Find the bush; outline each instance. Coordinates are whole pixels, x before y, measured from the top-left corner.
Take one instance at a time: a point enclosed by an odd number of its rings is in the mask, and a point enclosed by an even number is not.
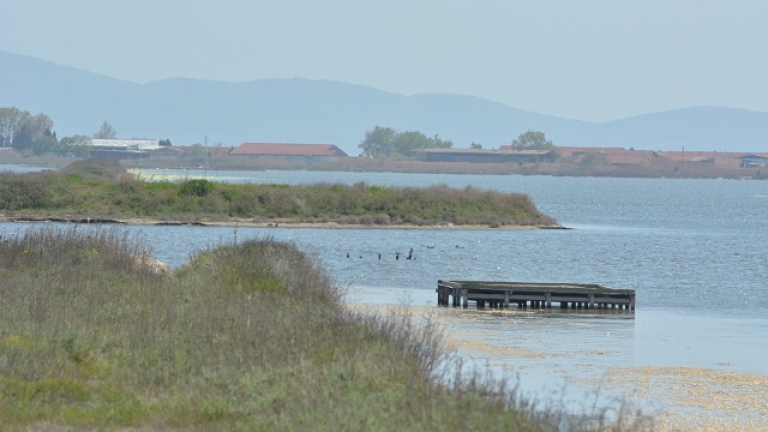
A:
[[[182,183],[180,189],[179,193],[182,195],[190,195],[198,197],[202,197],[207,195],[209,193],[214,189],[214,183],[204,179],[191,179],[193,180],[188,180]]]

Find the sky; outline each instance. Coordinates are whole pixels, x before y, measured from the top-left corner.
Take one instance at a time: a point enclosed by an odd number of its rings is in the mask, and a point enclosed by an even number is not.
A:
[[[280,1],[216,0],[4,0],[0,6],[0,49],[138,83],[180,77],[222,81],[247,81],[271,78],[323,79],[362,85],[406,95],[429,93],[461,94],[486,98],[517,108],[567,118],[597,122],[691,106],[719,106],[768,112],[768,0],[387,0],[284,0]]]

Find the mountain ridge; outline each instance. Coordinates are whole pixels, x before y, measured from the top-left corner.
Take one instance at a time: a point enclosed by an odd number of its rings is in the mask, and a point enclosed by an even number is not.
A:
[[[94,133],[104,119],[112,123],[121,138],[169,138],[175,145],[204,142],[235,146],[243,142],[332,142],[350,154],[356,154],[366,131],[378,125],[402,130],[414,130],[452,140],[456,148],[466,148],[474,141],[486,148],[499,148],[527,130],[541,130],[559,146],[619,147],[654,150],[678,150],[682,147],[699,150],[768,152],[768,113],[735,108],[698,106],[645,114],[599,123],[557,117],[515,108],[499,102],[474,96],[436,93],[403,95],[358,84],[300,78],[275,78],[237,82],[216,81],[182,77],[169,78],[141,84],[102,75],[27,56],[0,51],[0,106],[16,106],[34,113],[43,112],[53,118],[58,136]]]

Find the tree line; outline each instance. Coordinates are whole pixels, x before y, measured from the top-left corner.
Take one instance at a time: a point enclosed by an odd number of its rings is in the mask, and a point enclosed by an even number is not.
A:
[[[418,131],[409,131],[401,132],[389,127],[376,126],[371,130],[365,132],[365,136],[358,146],[361,150],[361,156],[368,157],[383,157],[408,158],[413,156],[411,152],[418,149],[453,148],[453,143],[449,140],[442,140],[436,135],[431,138]],[[540,150],[557,151],[557,148],[552,141],[547,139],[544,132],[529,130],[512,141],[511,146],[513,150]],[[473,142],[469,148],[479,150],[483,148],[481,144]]]
[[[15,107],[0,107],[0,147],[5,148],[10,147],[24,154],[40,154],[54,152],[69,154],[87,155],[87,145],[94,139],[114,139],[117,135],[115,129],[108,121],[104,121],[98,131],[91,136],[78,134],[65,137],[59,140],[54,129],[54,122],[46,113],[33,114]],[[363,157],[384,158],[388,157],[401,158],[412,158],[412,151],[418,149],[453,148],[453,141],[441,139],[437,134],[430,138],[420,131],[408,131],[400,132],[390,127],[377,126],[365,132],[365,136],[358,146]],[[512,148],[516,150],[547,150],[556,151],[554,144],[548,140],[543,132],[528,130],[512,142]],[[163,146],[171,146],[171,141],[166,139],[159,142]],[[472,142],[471,149],[482,149],[482,145]]]
[[[83,156],[87,155],[87,145],[94,139],[115,139],[118,133],[111,124],[105,120],[97,131],[91,135],[76,134],[71,136],[64,137],[59,140],[54,129],[54,122],[47,114],[41,113],[34,115],[28,111],[13,107],[0,107],[0,148],[12,148],[23,154],[32,154],[39,155],[45,153],[77,154]],[[171,146],[170,140],[160,140],[160,145]]]
[[[365,137],[359,145],[361,152],[361,156],[370,157],[409,157],[412,150],[427,148],[451,148],[454,144],[449,140],[442,140],[436,135],[431,138],[420,132],[414,131],[397,132],[394,128],[377,126],[372,130],[366,131]]]

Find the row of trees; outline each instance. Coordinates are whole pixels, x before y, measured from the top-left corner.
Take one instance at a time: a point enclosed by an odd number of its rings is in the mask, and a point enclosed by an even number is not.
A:
[[[4,147],[11,147],[23,150],[30,148],[36,145],[43,147],[48,147],[53,143],[58,141],[53,130],[53,121],[45,114],[41,113],[33,116],[30,112],[21,110],[15,107],[6,108],[4,107],[0,109],[0,144]]]
[[[408,157],[411,151],[417,149],[444,148],[452,148],[453,143],[449,140],[442,140],[436,135],[431,138],[420,132],[413,131],[399,132],[392,128],[376,126],[373,130],[366,131],[365,137],[358,146],[362,151],[360,156],[373,157]],[[556,147],[552,141],[547,139],[543,132],[530,130],[518,136],[511,144],[513,150],[545,150],[556,151]],[[483,149],[481,144],[473,142],[469,149]]]
[[[54,129],[54,122],[47,114],[41,113],[33,115],[28,111],[22,110],[16,107],[0,107],[0,147],[6,148],[10,147],[23,153],[30,152],[36,154],[52,152],[66,152],[81,153],[85,151],[83,146],[88,145],[91,139],[112,139],[116,137],[116,131],[109,122],[104,121],[98,131],[91,136],[77,134],[65,137],[59,140]]]
[[[366,131],[364,140],[358,145],[362,151],[360,156],[373,157],[407,157],[412,150],[424,148],[450,148],[454,145],[450,140],[442,140],[436,135],[431,138],[420,132],[414,131],[399,132],[392,128],[376,126],[373,130]]]

